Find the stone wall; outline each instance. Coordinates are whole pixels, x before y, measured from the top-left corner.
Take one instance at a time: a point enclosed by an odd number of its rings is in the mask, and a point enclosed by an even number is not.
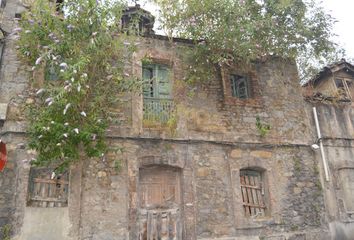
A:
[[[205,79],[205,83],[194,86],[190,86],[185,82],[187,75],[188,64],[182,54],[187,51],[190,46],[186,44],[157,39],[144,39],[139,42],[140,48],[133,55],[133,59],[127,63],[127,73],[141,77],[142,60],[147,57],[151,58],[152,62],[169,64],[172,74],[172,89],[173,99],[177,107],[176,119],[177,123],[175,129],[157,128],[144,125],[142,113],[143,100],[141,94],[132,95],[132,106],[125,105],[125,116],[124,125],[112,127],[111,135],[128,136],[186,139],[196,139],[208,141],[241,142],[303,143],[308,144],[309,134],[307,127],[308,121],[305,117],[304,103],[300,95],[300,87],[298,83],[297,70],[293,62],[287,62],[275,58],[265,62],[256,63],[246,68],[235,65],[231,70],[241,70],[251,75],[254,93],[251,99],[234,102],[226,101],[223,82],[228,81],[227,75],[218,74]],[[265,138],[261,138],[255,123],[258,115],[262,122],[271,125],[271,130]]]
[[[329,181],[325,180],[321,154],[318,150],[315,153],[317,160],[320,164],[320,171],[326,208],[327,217],[330,224],[331,235],[333,239],[351,239],[354,234],[354,217],[352,214],[353,208],[351,204],[354,200],[353,186],[354,166],[354,114],[353,109],[350,103],[324,104],[319,103],[308,105],[308,115],[312,114],[312,107],[315,106],[318,114],[319,123],[323,139],[324,151],[329,173]],[[314,138],[316,137],[314,121],[311,122]]]
[[[6,143],[8,154],[8,162],[5,168],[0,174],[0,229],[6,225],[10,226],[13,232],[18,232],[21,212],[16,210],[17,206],[21,203],[20,199],[25,198],[25,194],[18,185],[27,182],[26,175],[22,176],[25,172],[22,161],[28,159],[30,154],[26,149],[25,139],[23,134],[25,130],[20,111],[17,106],[17,101],[23,101],[20,94],[27,88],[28,79],[28,75],[25,71],[25,67],[20,62],[17,57],[15,45],[15,37],[12,33],[17,24],[15,17],[15,13],[21,13],[25,9],[19,1],[15,0],[7,0],[4,8],[0,9],[0,18],[1,28],[7,33],[4,39],[4,47],[2,57],[0,64],[0,104],[6,107],[2,117],[6,120],[3,126],[0,127],[0,138]]]
[[[139,170],[143,167],[149,165],[157,165],[170,166],[181,168],[183,178],[182,183],[183,195],[184,239],[238,239],[238,237],[260,237],[266,239],[276,236],[280,239],[316,239],[326,239],[328,235],[325,225],[324,205],[321,185],[318,177],[317,163],[313,157],[312,152],[308,147],[298,146],[277,147],[260,145],[231,144],[217,144],[200,142],[188,143],[181,141],[158,140],[142,141],[138,139],[124,140],[118,139],[111,142],[112,146],[119,146],[124,148],[123,153],[111,153],[104,159],[91,160],[89,164],[85,164],[84,168],[81,221],[81,239],[129,239],[136,239],[137,212],[139,207],[138,194]],[[267,177],[266,188],[269,193],[269,213],[265,218],[255,219],[244,217],[240,189],[239,171],[243,168],[253,166],[262,167],[266,172]],[[123,163],[118,173],[114,166],[115,159],[120,159]]]

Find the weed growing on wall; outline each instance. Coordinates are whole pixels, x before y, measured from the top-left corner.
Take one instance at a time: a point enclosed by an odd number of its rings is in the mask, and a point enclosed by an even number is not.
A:
[[[269,124],[263,123],[261,121],[259,116],[257,116],[256,119],[256,127],[261,137],[265,137],[268,132],[269,132],[271,128]]]
[[[11,239],[10,234],[11,236],[11,225],[7,224],[5,225],[1,228],[0,237],[2,234],[2,239],[5,240],[9,240]]]

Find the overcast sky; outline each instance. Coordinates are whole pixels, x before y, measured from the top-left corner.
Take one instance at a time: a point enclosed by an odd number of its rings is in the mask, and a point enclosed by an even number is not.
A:
[[[323,0],[323,6],[330,12],[332,16],[336,18],[338,22],[336,24],[335,29],[335,33],[339,36],[335,39],[343,45],[347,52],[348,57],[354,58],[354,33],[353,29],[354,19],[354,11],[353,13],[354,5],[354,0]]]
[[[354,11],[353,13],[354,5],[354,0],[317,0],[325,9],[327,11],[338,21],[335,26],[334,32],[339,36],[335,38],[337,43],[341,44],[345,49],[349,58],[354,58],[354,33],[353,29],[354,21]],[[142,0],[138,1],[144,8],[152,12],[156,16],[158,12],[157,11],[156,7],[150,4],[148,0]],[[158,31],[159,34],[163,34],[162,33]]]

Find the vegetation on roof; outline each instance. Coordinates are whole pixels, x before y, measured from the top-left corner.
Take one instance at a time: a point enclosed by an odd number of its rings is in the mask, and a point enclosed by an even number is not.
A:
[[[296,59],[302,79],[312,76],[326,63],[335,61],[343,57],[344,52],[333,40],[333,26],[336,20],[326,13],[317,1],[311,0],[236,0],[154,0],[161,8],[162,25],[169,35],[197,40],[203,39],[205,44],[199,44],[194,53],[196,61],[195,65],[205,65],[209,66],[222,63],[235,62],[248,63],[256,59],[266,59],[270,56],[277,56],[286,59]]]

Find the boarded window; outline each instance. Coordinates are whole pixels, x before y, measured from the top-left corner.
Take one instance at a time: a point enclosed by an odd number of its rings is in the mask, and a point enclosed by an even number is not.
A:
[[[143,107],[145,120],[162,122],[163,123],[167,122],[171,117],[174,112],[174,104],[171,98],[171,90],[170,73],[169,69],[166,65],[156,64],[150,64],[148,65],[143,65],[142,71],[143,81],[144,79],[143,90],[144,102]]]
[[[68,203],[68,173],[57,175],[53,174],[52,170],[48,169],[38,168],[32,168],[30,172],[29,192],[28,197],[28,205],[35,207],[66,207]]]
[[[256,170],[249,169],[245,169],[240,171],[241,194],[242,194],[243,205],[245,216],[260,217],[265,216],[266,205],[265,204],[265,196],[264,181],[263,172]]]
[[[140,190],[140,207],[150,209],[153,208],[170,208],[179,204],[180,204],[180,186],[179,173],[176,169],[172,168],[156,167],[150,167],[152,168],[140,169],[140,185],[139,183]]]
[[[250,97],[249,84],[249,82],[246,76],[235,75],[233,74],[231,75],[230,76],[230,84],[231,88],[232,96],[235,97],[242,99],[245,99]]]

